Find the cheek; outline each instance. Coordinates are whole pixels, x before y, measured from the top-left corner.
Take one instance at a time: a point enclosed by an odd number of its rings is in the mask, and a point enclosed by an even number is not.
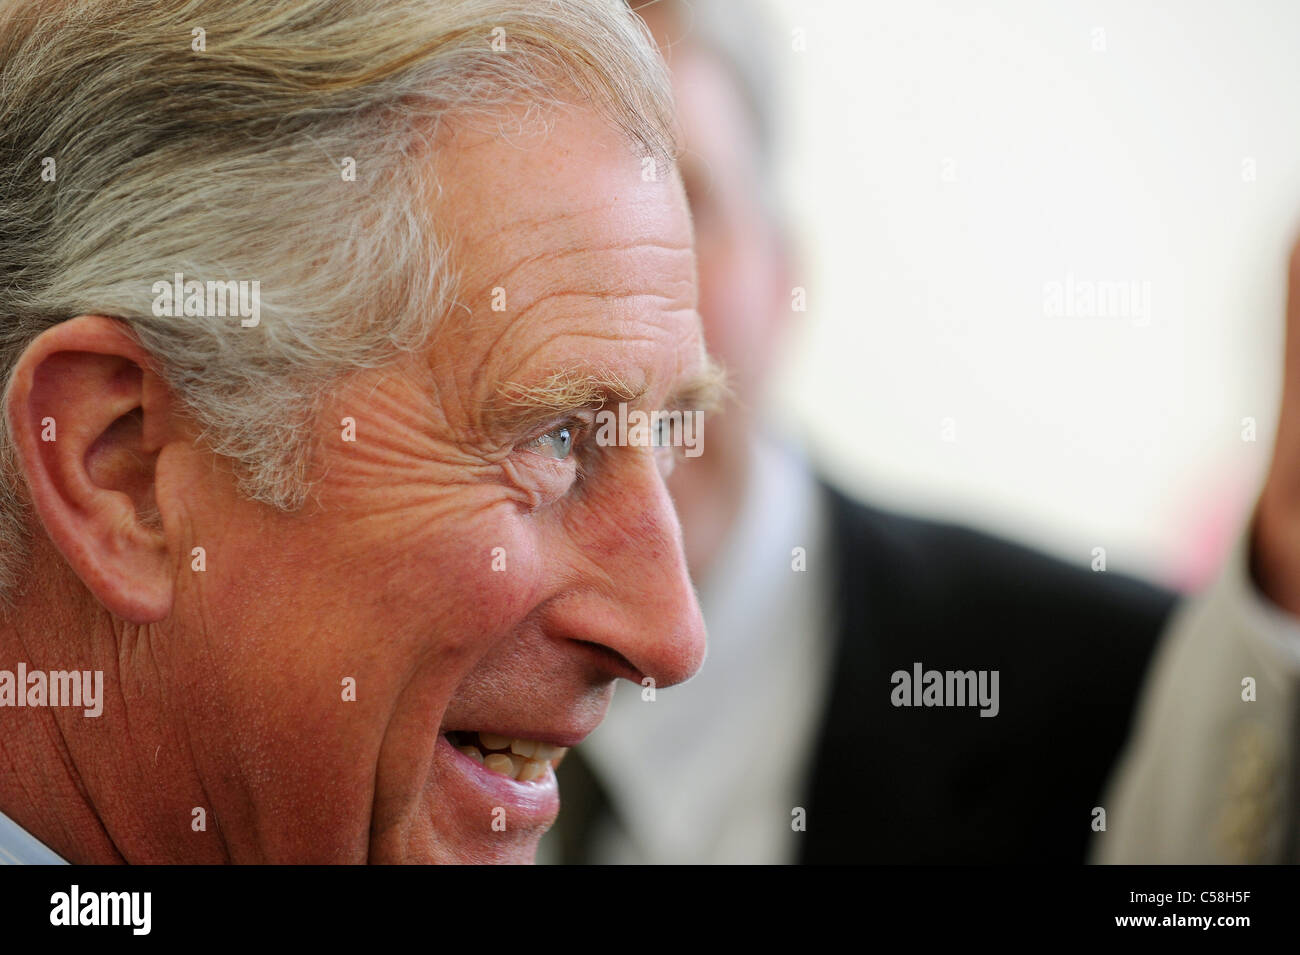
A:
[[[360,676],[384,698],[404,687],[416,670],[432,674],[438,689],[449,690],[494,644],[508,636],[536,606],[542,594],[538,537],[534,525],[517,505],[486,489],[465,488],[398,504],[393,498],[342,513],[276,517],[246,524],[234,519],[232,532],[210,549],[207,572],[195,576],[202,591],[189,604],[200,609],[206,630],[233,636],[223,659],[238,669],[238,651],[256,654],[274,650],[276,667],[287,667],[299,683],[337,686],[336,671]]]
[[[504,501],[484,509],[463,508],[471,515],[428,521],[403,538],[389,542],[382,551],[373,553],[374,569],[366,576],[374,582],[378,598],[369,602],[378,627],[405,632],[421,658],[436,657],[442,668],[464,670],[518,626],[541,600],[540,567],[536,537],[526,517],[513,502]]]

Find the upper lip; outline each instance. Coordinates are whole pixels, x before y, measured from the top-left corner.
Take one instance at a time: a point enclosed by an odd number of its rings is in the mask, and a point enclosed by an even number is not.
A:
[[[502,729],[489,726],[448,726],[441,727],[440,733],[445,735],[450,732],[473,732],[484,733],[516,739],[533,740],[544,744],[565,748],[571,748],[582,742],[595,727],[585,729],[571,728],[546,729],[542,730],[514,728]]]

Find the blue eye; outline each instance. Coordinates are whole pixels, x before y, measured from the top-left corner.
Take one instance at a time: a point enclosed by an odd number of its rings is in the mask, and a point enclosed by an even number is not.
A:
[[[560,426],[540,436],[532,442],[531,449],[539,453],[545,454],[559,460],[563,460],[569,457],[573,449],[573,430],[568,426]]]

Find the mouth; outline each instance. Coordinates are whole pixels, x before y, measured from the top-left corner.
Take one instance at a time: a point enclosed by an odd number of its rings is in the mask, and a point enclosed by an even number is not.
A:
[[[531,731],[522,727],[497,727],[481,730],[455,729],[444,727],[437,737],[431,781],[435,785],[433,819],[454,822],[465,838],[480,838],[480,849],[491,852],[508,843],[518,846],[538,837],[553,825],[560,808],[559,784],[554,769],[570,747],[580,742],[590,728],[575,726]]]
[[[568,749],[533,739],[515,738],[488,732],[455,730],[443,734],[452,747],[487,771],[523,783],[536,785],[550,777],[553,766],[557,766]]]

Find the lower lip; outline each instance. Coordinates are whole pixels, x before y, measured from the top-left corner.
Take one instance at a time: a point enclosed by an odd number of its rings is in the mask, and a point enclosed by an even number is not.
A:
[[[476,804],[481,808],[484,828],[491,831],[494,809],[505,808],[506,831],[522,828],[548,827],[554,822],[560,807],[558,784],[554,771],[549,767],[544,775],[530,782],[521,782],[489,770],[455,748],[445,735],[439,734],[435,755],[435,760],[446,794],[454,805],[460,806],[472,813]]]

